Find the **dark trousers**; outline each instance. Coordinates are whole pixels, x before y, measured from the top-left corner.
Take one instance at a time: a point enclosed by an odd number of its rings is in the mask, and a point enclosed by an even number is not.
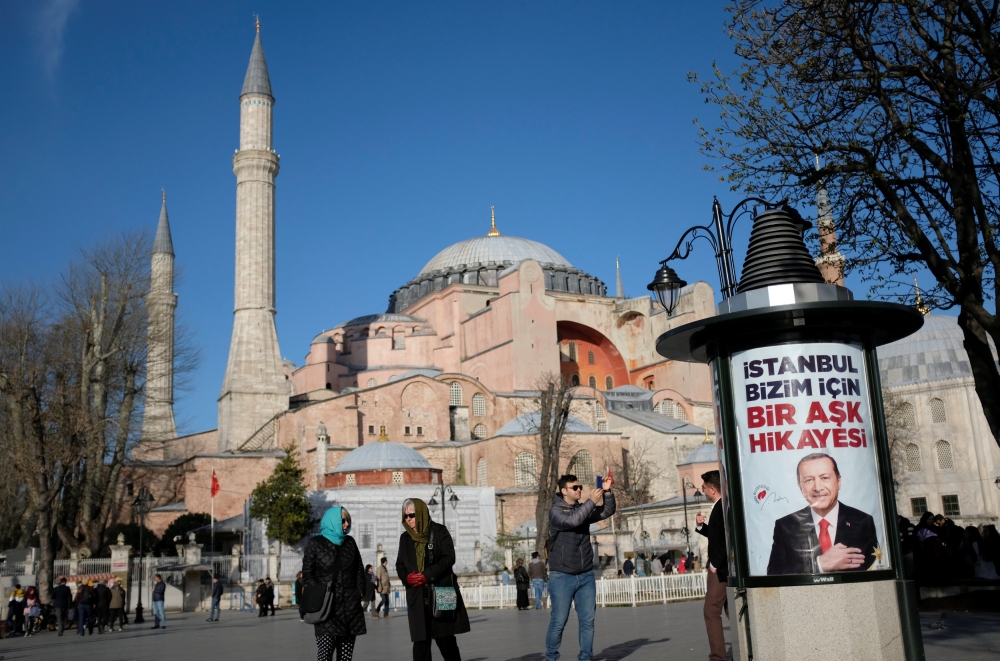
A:
[[[721,616],[724,608],[728,615],[727,598],[727,583],[719,581],[717,573],[711,571],[707,573],[707,587],[703,610],[710,650],[709,661],[725,661],[727,652]]]
[[[455,636],[450,636],[433,639],[433,642],[436,643],[444,661],[461,661],[461,657]],[[432,643],[432,639],[426,639],[428,640],[413,642],[413,661],[432,661]]]
[[[92,610],[92,606],[81,604],[76,607],[77,615],[78,631],[79,635],[84,635],[85,627],[91,635],[93,632],[94,624]]]
[[[53,609],[56,619],[58,633],[62,634],[64,630],[66,622],[67,609],[65,608],[56,607]]]
[[[109,621],[110,608],[107,606],[100,605],[95,607],[95,617],[99,630],[103,631],[104,627],[108,625]]]
[[[116,621],[118,624],[120,629],[124,628],[124,608],[109,608],[109,614],[108,625],[113,631]]]

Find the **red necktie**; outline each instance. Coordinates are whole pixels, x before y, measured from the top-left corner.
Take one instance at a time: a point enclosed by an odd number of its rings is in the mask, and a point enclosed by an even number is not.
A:
[[[829,534],[829,530],[830,523],[825,519],[821,519],[819,523],[820,527],[819,541],[821,550],[821,554],[825,554],[829,550],[832,545],[832,541]]]

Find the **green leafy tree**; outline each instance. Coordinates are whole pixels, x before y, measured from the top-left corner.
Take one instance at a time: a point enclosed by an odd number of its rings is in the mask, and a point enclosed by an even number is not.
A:
[[[162,554],[174,555],[176,552],[175,548],[178,543],[187,545],[188,541],[187,535],[191,531],[211,524],[211,515],[204,513],[188,513],[177,518],[165,529],[160,542],[157,546],[157,550]],[[207,554],[211,539],[211,530],[196,533],[195,542],[204,545],[203,549]],[[179,542],[173,538],[180,536]]]
[[[271,476],[256,486],[251,495],[250,513],[252,517],[266,521],[266,531],[269,538],[276,539],[282,544],[295,545],[312,530],[316,522],[311,515],[311,508],[306,497],[306,489],[304,485],[305,469],[299,464],[296,448],[292,444],[286,450],[286,455],[276,466]]]

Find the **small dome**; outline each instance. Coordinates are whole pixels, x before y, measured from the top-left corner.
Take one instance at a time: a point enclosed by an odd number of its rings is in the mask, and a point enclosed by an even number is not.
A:
[[[541,414],[537,411],[523,414],[506,423],[496,434],[496,436],[521,436],[538,434],[540,426]],[[596,433],[593,428],[576,416],[570,415],[565,428],[565,433]]]
[[[680,465],[711,463],[717,463],[719,459],[717,449],[715,443],[703,443],[688,454]]]
[[[428,470],[433,468],[429,461],[417,451],[407,446],[389,441],[374,441],[349,452],[334,469],[332,473],[348,473],[368,471],[385,470],[420,469]]]
[[[957,322],[957,318],[943,315],[927,315],[919,331],[905,338],[881,347],[877,351],[881,379],[883,387],[892,387],[973,376],[964,343],[963,332]]]
[[[341,328],[360,325],[369,325],[375,323],[426,323],[425,320],[412,315],[395,313],[384,313],[367,315],[355,318],[337,325],[335,328]]]
[[[538,262],[572,268],[571,264],[561,254],[544,244],[523,238],[508,236],[480,236],[456,243],[441,251],[427,263],[420,273],[424,274],[437,270],[445,270],[465,264],[493,262],[499,263],[508,262],[516,265],[525,259],[533,259]]]

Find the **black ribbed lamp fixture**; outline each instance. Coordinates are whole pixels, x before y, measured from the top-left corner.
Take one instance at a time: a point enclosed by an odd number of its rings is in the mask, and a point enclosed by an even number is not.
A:
[[[661,306],[665,309],[668,315],[672,315],[676,307],[680,291],[688,283],[680,278],[674,270],[664,260],[656,273],[652,282],[646,288],[653,292]]]
[[[754,218],[747,254],[737,289],[737,293],[758,289],[772,285],[800,283],[823,283],[824,279],[804,243],[803,235],[812,225],[794,209],[784,206],[765,210]]]

